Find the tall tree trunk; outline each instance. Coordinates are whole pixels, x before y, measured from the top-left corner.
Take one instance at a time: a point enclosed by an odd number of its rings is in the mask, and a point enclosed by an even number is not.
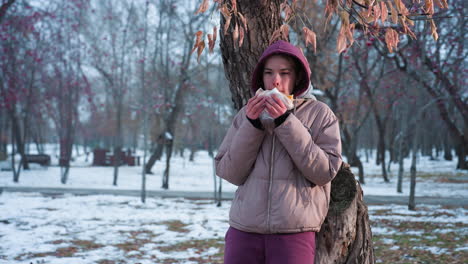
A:
[[[329,211],[320,231],[316,236],[316,242],[317,246],[316,250],[315,263],[325,264],[332,263],[343,263],[370,264],[375,262],[372,244],[372,233],[370,228],[367,207],[363,200],[363,192],[360,186],[356,181],[347,164],[343,163],[341,171],[332,182],[332,191]]]
[[[324,264],[333,263],[352,263],[361,264],[374,263],[371,235],[367,209],[362,198],[362,191],[351,174],[347,176],[335,178],[332,183],[332,203],[321,232],[317,236],[316,263]],[[250,78],[254,67],[263,50],[268,46],[270,35],[281,26],[280,9],[281,0],[261,1],[237,0],[237,9],[248,20],[248,30],[241,48],[233,41],[232,33],[236,23],[230,23],[226,36],[221,30],[221,38],[220,44],[225,72],[228,80],[234,106],[238,110],[247,102],[251,95],[250,90]],[[345,200],[346,205],[334,205],[334,201]],[[225,19],[221,15],[221,29],[225,26]],[[350,195],[341,199],[345,193]]]
[[[116,117],[117,119],[116,136],[114,144],[114,155],[113,153],[114,161],[114,166],[113,185],[117,187],[118,177],[119,167],[121,162],[122,148],[122,116],[122,103],[123,97],[122,99],[122,94],[120,94],[117,109],[117,113]]]
[[[413,139],[412,156],[412,160],[410,170],[410,192],[408,204],[408,209],[411,210],[415,210],[416,208],[415,201],[415,197],[416,177],[416,166],[417,144],[418,146],[417,142],[416,135]]]
[[[146,165],[145,166],[145,170],[147,174],[153,174],[151,170],[157,160],[160,160],[164,149],[164,145],[162,142],[158,142],[157,146],[156,147],[152,153]],[[163,138],[163,135],[160,135],[159,138]]]
[[[243,45],[239,48],[238,42],[234,42],[232,33],[234,29],[234,23],[231,23],[226,35],[222,32],[225,25],[225,19],[221,15],[221,20],[220,45],[226,77],[229,81],[229,85],[235,109],[239,109],[246,104],[248,99],[251,97],[250,86],[251,81],[250,76],[260,56],[269,44],[269,39],[273,32],[281,26],[280,8],[281,0],[265,0],[257,1],[239,0],[237,6],[238,10],[246,18],[248,26],[248,31],[246,34]]]

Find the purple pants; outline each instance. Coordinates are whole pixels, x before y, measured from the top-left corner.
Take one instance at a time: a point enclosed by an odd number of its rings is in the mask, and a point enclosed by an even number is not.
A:
[[[231,227],[227,231],[225,238],[225,248],[224,263],[229,264],[313,264],[315,255],[315,232],[306,232],[290,234],[260,234],[244,232]]]

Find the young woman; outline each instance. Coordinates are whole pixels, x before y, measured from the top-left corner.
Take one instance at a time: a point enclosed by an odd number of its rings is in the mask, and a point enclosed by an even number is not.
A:
[[[238,186],[230,211],[229,227],[225,239],[225,253],[224,260],[226,264],[288,264],[310,264],[314,262],[315,250],[315,232],[319,231],[327,213],[330,197],[330,183],[341,166],[341,144],[338,120],[327,105],[307,96],[309,87],[311,71],[307,60],[299,49],[285,41],[277,41],[266,49],[259,60],[252,75],[252,90],[253,94],[261,87],[267,90],[278,89],[281,93],[294,96],[294,109],[288,110],[282,101],[274,95],[271,97],[257,96],[252,97],[236,116],[221,145],[215,159],[218,176]],[[266,129],[259,117],[264,110],[274,119],[273,129]]]

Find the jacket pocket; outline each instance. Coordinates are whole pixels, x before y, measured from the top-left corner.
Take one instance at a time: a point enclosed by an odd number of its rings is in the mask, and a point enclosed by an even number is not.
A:
[[[304,204],[307,204],[311,202],[313,198],[313,194],[312,189],[313,189],[315,185],[309,181],[303,176],[301,175],[296,176],[299,178],[298,183],[298,188],[301,195],[302,201],[303,199]]]

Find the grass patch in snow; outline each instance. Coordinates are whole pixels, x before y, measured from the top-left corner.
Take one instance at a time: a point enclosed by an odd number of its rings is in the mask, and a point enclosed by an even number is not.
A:
[[[468,250],[463,250],[468,242],[468,224],[460,221],[450,221],[450,219],[457,219],[456,213],[460,214],[460,209],[454,209],[450,212],[448,207],[425,207],[421,206],[416,212],[403,210],[402,207],[377,209],[369,211],[371,222],[371,226],[375,231],[373,234],[374,252],[377,263],[395,264],[424,263],[443,263],[464,264],[468,258]],[[418,219],[432,219],[422,221]]]
[[[177,232],[182,233],[187,233],[191,231],[187,228],[188,225],[184,223],[179,220],[167,220],[169,221],[164,221],[160,223],[167,226],[169,231]]]

